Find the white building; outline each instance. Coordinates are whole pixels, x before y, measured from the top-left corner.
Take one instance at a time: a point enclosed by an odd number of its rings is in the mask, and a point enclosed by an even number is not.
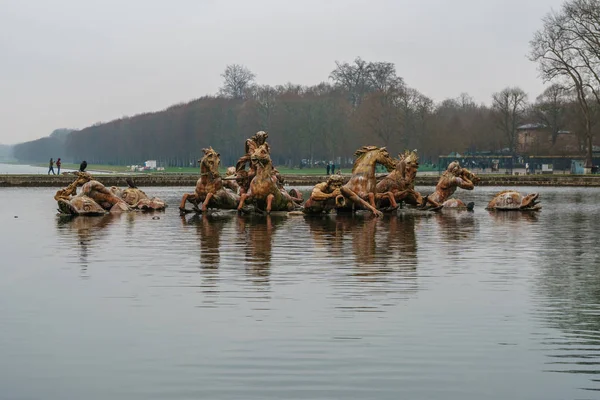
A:
[[[157,161],[155,160],[149,160],[145,161],[145,167],[151,169],[156,169],[157,167]]]

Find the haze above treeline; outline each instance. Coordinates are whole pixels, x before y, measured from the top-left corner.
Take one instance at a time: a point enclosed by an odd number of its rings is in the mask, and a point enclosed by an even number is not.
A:
[[[424,160],[435,161],[438,155],[469,151],[514,152],[515,146],[516,126],[526,123],[543,123],[552,131],[575,131],[581,138],[581,151],[585,148],[586,138],[592,135],[596,125],[592,123],[586,134],[586,121],[594,112],[582,115],[576,89],[562,78],[544,76],[548,82],[547,90],[534,98],[527,96],[524,89],[514,86],[501,87],[489,98],[488,105],[475,101],[468,93],[459,93],[453,98],[436,102],[404,80],[394,63],[358,57],[334,62],[328,77],[323,75],[322,82],[310,86],[293,84],[263,85],[250,68],[240,64],[228,64],[221,76],[221,88],[217,95],[205,96],[190,102],[173,106],[163,111],[143,114],[94,125],[84,129],[15,146],[14,155],[21,161],[46,161],[51,157],[77,162],[83,159],[93,163],[124,164],[139,163],[153,158],[166,165],[188,165],[196,161],[203,147],[211,146],[220,152],[225,163],[232,164],[243,152],[244,139],[261,130],[268,131],[274,160],[277,164],[298,165],[301,159],[326,160],[351,157],[355,149],[365,144],[386,145],[393,153],[416,147]],[[529,53],[530,63],[535,66],[536,62]],[[442,64],[440,74],[445,72]]]

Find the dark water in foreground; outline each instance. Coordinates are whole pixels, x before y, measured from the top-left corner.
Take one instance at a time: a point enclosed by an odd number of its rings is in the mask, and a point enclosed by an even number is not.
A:
[[[600,398],[600,278],[598,189],[539,189],[544,210],[537,215],[502,213],[495,216],[482,209],[496,188],[485,187],[456,194],[477,204],[475,213],[387,217],[378,221],[370,217],[307,219],[301,216],[248,218],[235,215],[223,218],[179,217],[176,206],[186,188],[146,188],[146,192],[165,198],[171,207],[164,213],[124,215],[62,221],[55,216],[54,189],[1,189],[0,229],[0,399],[574,399]]]

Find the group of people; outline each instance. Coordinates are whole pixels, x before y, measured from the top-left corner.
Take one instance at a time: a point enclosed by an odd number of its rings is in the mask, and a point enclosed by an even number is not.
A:
[[[48,175],[51,173],[55,175],[60,175],[60,171],[62,163],[61,162],[61,158],[58,158],[55,163],[52,157],[49,162],[49,166]],[[81,162],[79,170],[80,172],[84,172],[87,166],[87,162],[85,160]],[[56,174],[54,171],[54,165],[56,165],[57,169],[57,170]]]
[[[55,163],[53,159],[52,157],[49,162],[49,166],[48,175],[49,175],[51,171],[53,173],[51,174],[60,175],[61,162],[61,158],[58,158]],[[57,173],[54,172],[54,165],[56,164],[57,169]]]
[[[333,174],[332,175],[335,173],[335,164],[331,161],[326,165],[326,169],[327,175]]]

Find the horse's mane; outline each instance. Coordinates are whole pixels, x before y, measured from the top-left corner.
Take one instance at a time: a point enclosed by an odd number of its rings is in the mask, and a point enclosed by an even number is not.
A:
[[[376,146],[362,146],[362,147],[355,151],[354,155],[357,157],[354,162],[352,172],[354,172],[356,167],[361,163],[363,159],[366,154],[375,150],[379,150],[380,148]]]

